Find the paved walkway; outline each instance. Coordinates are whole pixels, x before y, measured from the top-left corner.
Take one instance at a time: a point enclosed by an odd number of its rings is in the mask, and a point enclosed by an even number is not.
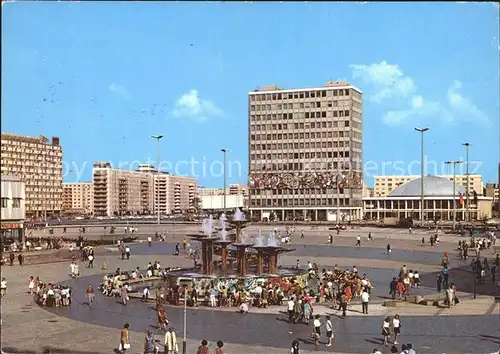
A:
[[[26,292],[29,275],[39,276],[46,281],[59,281],[68,280],[68,266],[61,264],[50,264],[42,266],[2,267],[2,276],[8,279],[8,295],[1,300],[3,324],[1,330],[3,348],[15,348],[19,353],[41,352],[44,347],[51,347],[54,353],[111,353],[118,344],[120,327],[126,322],[131,323],[132,353],[140,352],[145,330],[155,323],[155,314],[145,305],[137,301],[131,301],[127,308],[117,304],[111,299],[99,297],[97,307],[92,309],[80,304],[87,276],[99,279],[103,271],[98,268],[90,269],[80,265],[82,283],[75,291],[72,307],[44,309],[37,306]],[[460,294],[462,302],[452,309],[441,309],[430,306],[407,305],[395,308],[387,308],[374,303],[370,306],[370,315],[362,315],[357,304],[351,306],[347,320],[337,319],[338,311],[318,307],[318,312],[332,314],[337,342],[328,352],[345,353],[366,353],[380,346],[380,333],[381,319],[387,315],[392,315],[397,311],[403,318],[403,342],[412,342],[418,353],[439,353],[492,352],[500,346],[498,329],[500,309],[491,297],[480,297],[474,301],[468,294]],[[188,310],[188,353],[193,353],[203,337],[213,342],[220,339],[226,342],[227,352],[236,354],[265,353],[288,353],[288,346],[295,337],[306,341],[311,330],[308,326],[287,324],[282,308],[254,309],[247,316],[236,314],[234,310],[218,311],[204,308]],[[368,275],[379,270],[397,271],[400,260],[386,259],[377,249],[366,246],[360,252],[369,252],[366,257],[354,258],[349,254],[345,257],[320,256],[314,260],[325,265],[337,264],[344,266],[356,265],[361,269],[366,267]],[[121,261],[116,253],[97,255],[96,265],[107,262],[109,272],[119,266],[123,269],[144,268],[149,261],[159,260],[163,266],[171,265],[190,266],[192,262],[183,257],[175,257],[163,252],[153,255],[133,254],[131,261]],[[407,244],[408,249],[415,249],[415,265],[426,271],[433,271],[434,255],[426,246],[425,253],[419,254],[420,248]],[[183,313],[182,308],[169,307],[168,314],[180,340],[182,333]],[[303,252],[304,262],[313,257],[322,246],[305,246]],[[280,262],[293,264],[297,255],[286,255]],[[305,353],[313,347],[309,344],[301,343]],[[342,251],[350,252],[352,247],[346,247]],[[400,251],[394,248],[393,255]]]

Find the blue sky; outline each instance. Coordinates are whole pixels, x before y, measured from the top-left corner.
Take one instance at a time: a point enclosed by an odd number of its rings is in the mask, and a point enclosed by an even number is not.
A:
[[[464,158],[463,142],[471,141],[471,160],[478,162],[470,165],[488,181],[496,180],[500,152],[499,133],[499,8],[494,3],[367,3],[259,3],[163,3],[159,2],[109,3],[94,2],[52,3],[17,2],[2,4],[2,131],[30,135],[59,136],[64,149],[65,181],[91,180],[92,161],[108,161],[126,168],[126,162],[156,160],[156,146],[150,134],[165,134],[161,144],[161,156],[165,166],[176,166],[179,174],[190,173],[183,161],[206,161],[206,171],[196,166],[200,185],[215,187],[223,185],[220,171],[221,147],[229,148],[228,160],[234,161],[229,183],[247,183],[247,93],[260,86],[274,84],[284,88],[317,87],[330,80],[347,80],[364,92],[364,163],[369,166],[364,181],[372,185],[370,175],[399,173],[394,164],[404,167],[404,173],[418,173],[419,135],[412,129],[418,125],[432,128],[426,135],[426,157],[438,164],[437,173],[451,172],[440,167],[443,161]],[[241,174],[237,170],[238,160],[242,167]]]

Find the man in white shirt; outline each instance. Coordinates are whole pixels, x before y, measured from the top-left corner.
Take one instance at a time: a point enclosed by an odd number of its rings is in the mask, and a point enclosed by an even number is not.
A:
[[[287,308],[289,319],[289,323],[293,323],[294,314],[294,310],[295,304],[293,297],[292,297],[288,300],[287,304]]]
[[[367,288],[363,288],[361,295],[362,305],[362,310],[363,314],[368,314],[368,310],[369,294],[366,289]]]
[[[144,302],[148,301],[149,297],[149,288],[146,286],[143,291],[142,302]]]
[[[147,239],[149,247],[151,247],[152,243],[152,237],[150,236],[149,235]]]

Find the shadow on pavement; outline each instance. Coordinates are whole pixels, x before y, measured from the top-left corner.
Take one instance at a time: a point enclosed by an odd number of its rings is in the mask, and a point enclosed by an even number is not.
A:
[[[10,347],[5,347],[7,348],[2,348],[2,354],[34,354],[38,353],[36,351],[32,351],[22,350]],[[68,354],[68,349],[57,348],[53,347],[44,347],[44,350],[49,349],[51,354]],[[98,353],[97,353],[93,351],[87,351],[71,350],[71,354],[105,354],[104,352]]]

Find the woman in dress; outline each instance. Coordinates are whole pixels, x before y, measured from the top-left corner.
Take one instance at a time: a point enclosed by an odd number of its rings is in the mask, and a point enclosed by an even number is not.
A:
[[[401,322],[399,314],[396,314],[392,322],[393,326],[394,334],[394,344],[397,345],[400,334],[401,326]]]
[[[304,304],[304,310],[303,308],[304,314],[304,322],[307,324],[309,324],[312,312],[312,310],[311,305],[309,301],[305,301]]]
[[[88,300],[89,306],[92,306],[95,300],[95,294],[94,289],[92,285],[93,284],[88,284],[88,286],[86,290],[86,296]]]
[[[390,317],[386,317],[383,322],[382,333],[382,334],[384,338],[384,345],[387,346],[388,346],[390,337]]]
[[[122,354],[125,354],[127,349],[130,349],[129,334],[129,325],[130,324],[126,323],[121,331],[120,340],[120,345],[119,352],[120,350]]]
[[[156,354],[156,348],[154,336],[150,330],[147,330],[146,337],[145,335],[144,350],[144,354]]]
[[[159,328],[165,331],[167,331],[167,327],[168,323],[169,323],[167,319],[165,307],[163,301],[159,301],[157,307],[157,312],[158,322]]]

